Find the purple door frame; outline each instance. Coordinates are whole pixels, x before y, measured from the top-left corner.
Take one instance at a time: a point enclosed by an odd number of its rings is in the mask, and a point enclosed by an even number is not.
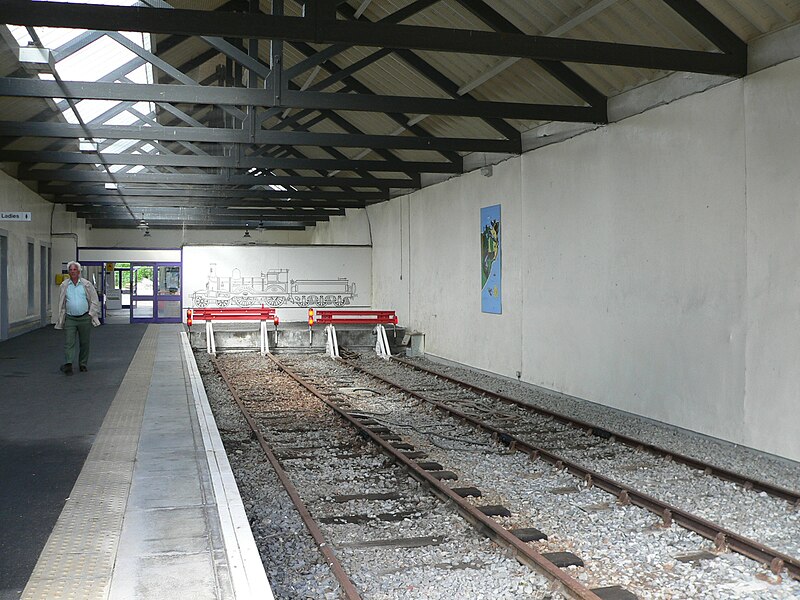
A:
[[[135,261],[130,263],[131,274],[130,319],[130,323],[180,323],[182,319],[182,294],[180,288],[177,296],[169,295],[160,293],[158,271],[160,267],[178,267],[180,271],[180,279],[182,287],[182,266],[180,262]],[[134,278],[133,271],[137,267],[151,267],[153,271],[153,290],[152,295],[141,295],[133,293]],[[152,317],[134,317],[134,311],[136,300],[143,301],[151,301],[153,305]],[[158,314],[159,302],[178,303],[178,315],[173,317],[163,317]]]
[[[80,256],[81,250],[109,250],[117,253],[122,250],[154,250],[154,248],[134,247],[80,247],[76,248],[76,258],[82,265],[101,266],[103,273],[101,292],[105,295],[105,266],[107,262],[127,262],[131,265],[154,266],[154,289],[152,299],[154,303],[153,316],[148,318],[133,317],[133,296],[131,292],[130,322],[173,323],[182,323],[183,307],[182,301],[183,293],[183,257],[182,248],[161,248],[157,250],[179,250],[181,257],[179,261],[142,261],[138,262],[128,260],[106,261],[90,261],[80,262]],[[180,270],[180,283],[177,298],[172,295],[163,295],[159,297],[157,293],[158,289],[157,274],[159,266],[177,266]],[[179,303],[178,317],[157,317],[159,300]],[[101,308],[101,322],[105,317],[105,301]]]

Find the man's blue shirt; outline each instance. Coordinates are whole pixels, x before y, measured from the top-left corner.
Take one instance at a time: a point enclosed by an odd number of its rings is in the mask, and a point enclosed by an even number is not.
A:
[[[84,287],[80,280],[75,284],[70,280],[67,285],[66,302],[66,313],[71,316],[79,316],[89,312],[89,304]]]

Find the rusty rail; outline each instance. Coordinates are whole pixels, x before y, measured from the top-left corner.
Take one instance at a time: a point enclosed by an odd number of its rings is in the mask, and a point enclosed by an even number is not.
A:
[[[225,382],[234,400],[240,409],[253,434],[256,438],[284,488],[290,497],[300,516],[340,586],[347,600],[361,600],[361,596],[347,574],[302,500],[297,490],[291,481],[267,442],[236,392],[234,387],[216,358],[212,356],[211,359],[217,371]]]

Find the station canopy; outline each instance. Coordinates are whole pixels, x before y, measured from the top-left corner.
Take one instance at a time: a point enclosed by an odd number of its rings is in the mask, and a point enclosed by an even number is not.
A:
[[[64,1],[2,0],[0,14],[0,165],[51,202],[63,204],[95,227],[301,229],[524,152],[544,139],[609,123],[610,103],[636,88],[681,72],[713,85],[748,73],[748,43],[800,21],[800,0],[314,0],[164,0]]]

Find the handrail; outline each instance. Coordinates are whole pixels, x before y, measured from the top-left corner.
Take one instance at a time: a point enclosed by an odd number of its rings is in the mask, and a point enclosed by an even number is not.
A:
[[[398,325],[398,318],[394,310],[358,310],[354,309],[344,310],[331,310],[321,309],[317,310],[312,313],[313,309],[309,309],[309,325],[318,324],[366,324],[373,325],[377,324]]]
[[[251,308],[203,308],[187,309],[187,320],[206,321],[244,321],[248,320],[253,321],[273,321],[277,327],[279,319],[275,312],[275,308],[269,307],[253,307]]]

